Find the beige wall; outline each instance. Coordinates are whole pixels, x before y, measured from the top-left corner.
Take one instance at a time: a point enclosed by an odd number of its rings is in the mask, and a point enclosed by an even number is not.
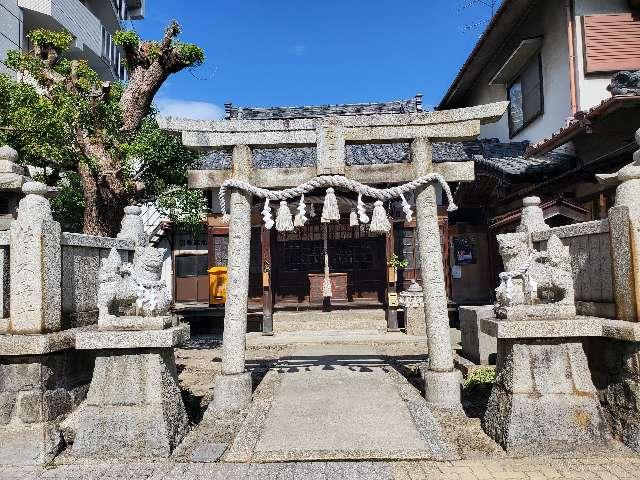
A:
[[[524,140],[537,141],[547,138],[565,125],[567,118],[571,116],[569,55],[567,40],[567,30],[566,1],[544,0],[516,27],[514,35],[505,42],[502,50],[497,52],[490,66],[486,67],[468,96],[466,105],[475,105],[508,99],[505,85],[488,85],[491,79],[523,39],[543,35],[544,39],[541,51],[542,57],[544,84],[544,114],[511,139],[509,138],[508,119],[506,114],[500,121],[494,124],[483,126],[481,134],[483,138],[498,138],[503,141],[520,141]],[[629,12],[628,0],[575,0],[574,6],[575,24],[574,40],[576,68],[576,85],[579,110],[587,110],[610,96],[606,88],[610,82],[611,73],[584,75],[584,61],[582,16],[593,14],[609,14]]]
[[[491,79],[524,39],[542,36],[544,37],[541,51],[543,76],[544,111],[542,115],[510,140],[507,114],[496,124],[483,126],[481,134],[483,138],[498,138],[503,141],[539,140],[548,136],[563,126],[570,113],[570,92],[565,2],[554,0],[544,0],[516,27],[513,35],[505,42],[502,50],[496,53],[495,60],[484,71],[476,83],[476,87],[469,96],[467,104],[474,105],[507,99],[507,85],[488,85]]]

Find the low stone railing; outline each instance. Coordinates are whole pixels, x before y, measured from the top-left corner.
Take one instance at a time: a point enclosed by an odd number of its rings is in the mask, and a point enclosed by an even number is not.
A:
[[[98,317],[97,302],[98,280],[97,273],[100,267],[101,260],[107,257],[112,248],[116,248],[121,254],[123,261],[128,262],[132,261],[135,248],[135,241],[127,239],[99,237],[74,233],[62,232],[59,240],[61,255],[61,261],[47,266],[53,268],[60,264],[60,287],[61,319],[60,330],[95,324]],[[0,236],[0,318],[6,319],[10,317],[11,292],[10,283],[10,260],[11,245],[9,231],[1,231]],[[44,274],[55,274],[50,269],[46,268]],[[20,286],[18,296],[23,292],[25,287]],[[40,280],[33,277],[34,281]]]

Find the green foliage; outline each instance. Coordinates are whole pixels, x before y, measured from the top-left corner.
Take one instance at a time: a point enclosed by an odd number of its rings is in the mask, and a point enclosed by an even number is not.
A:
[[[189,233],[196,237],[202,233],[207,205],[206,199],[201,190],[193,190],[186,187],[176,187],[168,190],[158,197],[157,204],[159,209],[169,217],[178,231]]]
[[[50,86],[45,96],[30,83],[19,82],[7,75],[0,75],[0,144],[9,144],[19,152],[21,164],[42,168],[57,175],[46,179],[52,185],[59,186],[60,194],[53,203],[57,218],[70,231],[80,231],[84,203],[81,180],[76,173],[80,164],[88,165],[95,173],[99,172],[99,163],[83,151],[77,139],[78,132],[102,142],[120,170],[124,172],[127,184],[144,183],[144,200],[153,201],[164,192],[171,191],[165,200],[166,209],[177,223],[189,229],[201,221],[206,204],[200,192],[185,194],[186,170],[193,166],[199,155],[184,148],[179,139],[161,131],[152,112],[143,122],[137,132],[122,132],[122,113],[120,102],[125,86],[116,82],[103,92],[103,84],[97,73],[84,61],[74,62],[62,57],[54,67],[56,73],[68,79],[74,74],[76,89],[71,93],[63,82],[53,85],[49,82],[41,82]],[[17,71],[26,71],[37,80],[44,80],[42,59],[31,53],[9,52],[5,64]],[[28,37],[39,46],[64,50],[74,38],[67,32],[50,32],[39,29],[31,32]],[[122,31],[116,33],[115,40],[119,45],[137,48],[141,42],[136,32]],[[196,64],[204,55],[196,46],[180,44],[175,47]]]
[[[122,47],[122,48],[136,50],[139,46],[140,42],[140,38],[138,34],[134,31],[128,30],[121,30],[116,32],[113,36],[113,40],[115,44]]]
[[[82,184],[79,175],[73,172],[67,172],[64,178],[57,182],[58,194],[50,200],[54,219],[60,223],[63,231],[74,232],[81,233],[83,228],[84,201]]]
[[[389,266],[396,269],[404,269],[408,267],[408,262],[406,259],[402,259],[394,253],[389,261]]]
[[[144,182],[146,195],[153,198],[158,196],[173,186],[184,186],[187,182],[187,170],[193,167],[200,155],[185,148],[178,137],[171,136],[162,131],[154,118],[150,116],[144,120],[141,128],[137,133],[131,143],[123,146],[130,161],[138,164],[139,178]]]
[[[205,60],[205,56],[204,52],[201,48],[194,44],[184,43],[175,41],[173,44],[178,54],[183,61],[185,63],[192,66],[198,66],[202,64]]]
[[[147,56],[150,62],[153,62],[159,58],[161,50],[160,49],[160,43],[158,42],[147,42],[146,47]]]
[[[66,51],[70,46],[74,39],[74,36],[66,30],[58,31],[53,31],[41,28],[30,31],[27,36],[33,44],[42,48],[53,48],[60,52]]]
[[[496,371],[495,367],[491,366],[484,366],[472,371],[465,381],[464,386],[465,389],[471,389],[480,388],[482,389],[489,388],[489,390],[495,381],[496,377]]]

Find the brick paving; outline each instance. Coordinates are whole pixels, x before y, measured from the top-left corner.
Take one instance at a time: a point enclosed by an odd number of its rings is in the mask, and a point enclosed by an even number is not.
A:
[[[409,461],[399,462],[303,462],[252,464],[212,463],[208,464],[186,463],[139,463],[81,464],[63,465],[46,469],[27,467],[3,467],[0,473],[0,480],[94,480],[231,480],[240,479],[263,480],[452,480],[578,479],[640,479],[640,456],[600,456],[577,458],[539,458],[484,460],[465,460],[450,462]]]

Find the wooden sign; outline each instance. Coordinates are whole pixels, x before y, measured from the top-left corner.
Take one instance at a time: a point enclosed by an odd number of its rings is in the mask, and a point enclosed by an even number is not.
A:
[[[389,292],[388,295],[388,306],[391,307],[398,307],[398,294],[395,292]]]

